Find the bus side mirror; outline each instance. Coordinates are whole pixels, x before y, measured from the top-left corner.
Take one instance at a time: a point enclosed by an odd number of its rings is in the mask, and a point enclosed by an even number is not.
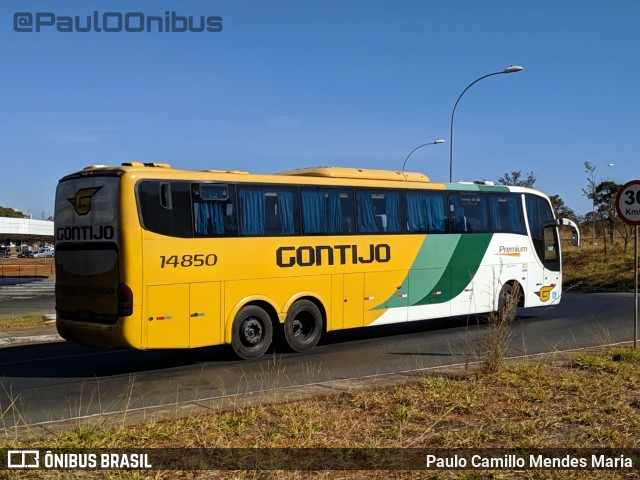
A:
[[[575,247],[580,245],[580,234],[579,229],[576,223],[569,219],[565,218],[561,218],[557,220],[557,226],[566,226],[570,227],[572,234],[572,243]]]

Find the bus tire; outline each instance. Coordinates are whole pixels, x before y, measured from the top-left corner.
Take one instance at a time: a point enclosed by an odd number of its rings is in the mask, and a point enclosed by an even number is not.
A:
[[[271,344],[273,336],[273,326],[271,318],[267,312],[261,307],[254,305],[247,305],[240,309],[234,319],[232,327],[232,333],[231,346],[235,354],[242,359],[251,359],[260,357],[265,353]]]
[[[520,287],[517,283],[515,284],[507,283],[502,286],[499,295],[498,315],[501,321],[510,323],[514,321],[516,317],[518,304],[519,303]]]
[[[316,304],[308,300],[300,300],[292,305],[287,314],[283,327],[285,340],[288,346],[295,352],[302,352],[307,351],[315,347],[322,336],[324,323],[322,314]]]

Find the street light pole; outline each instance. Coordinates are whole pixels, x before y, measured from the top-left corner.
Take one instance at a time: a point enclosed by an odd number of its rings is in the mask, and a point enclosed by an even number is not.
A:
[[[497,75],[503,74],[514,73],[523,70],[523,67],[519,66],[511,66],[502,71],[491,73],[483,76],[475,80],[466,87],[458,97],[454,105],[451,116],[450,133],[450,163],[449,182],[452,182],[453,174],[453,137],[454,117],[457,106],[460,100],[467,91],[474,85],[480,81],[486,78]]]
[[[445,143],[445,139],[436,139],[435,141],[427,143],[420,145],[415,148],[409,153],[405,159],[402,167],[402,171],[404,171],[405,170],[405,166],[409,158],[414,152],[420,148],[428,145],[441,144]]]

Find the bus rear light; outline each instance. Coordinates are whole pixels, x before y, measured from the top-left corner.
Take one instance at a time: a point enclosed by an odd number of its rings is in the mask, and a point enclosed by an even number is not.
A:
[[[131,289],[125,284],[119,284],[118,289],[118,317],[124,317],[132,315],[133,311],[133,293]]]

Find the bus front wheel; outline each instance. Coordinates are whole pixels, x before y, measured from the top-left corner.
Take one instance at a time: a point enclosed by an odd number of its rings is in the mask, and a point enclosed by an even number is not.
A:
[[[308,351],[317,345],[323,333],[323,317],[318,307],[312,301],[306,300],[299,300],[289,309],[283,326],[285,339],[288,345],[293,351],[298,352]]]
[[[501,320],[510,323],[515,320],[517,312],[517,308],[520,298],[520,285],[516,283],[513,284],[507,283],[502,286],[499,296],[499,301],[498,314]]]
[[[271,344],[273,335],[273,325],[269,314],[263,309],[254,305],[248,305],[240,309],[234,320],[232,328],[232,337],[231,346],[235,354],[242,359],[251,359],[260,357],[265,353]]]

